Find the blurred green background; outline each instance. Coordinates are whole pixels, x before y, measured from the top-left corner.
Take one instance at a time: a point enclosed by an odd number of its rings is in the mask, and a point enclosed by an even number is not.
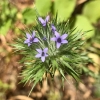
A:
[[[0,100],[16,100],[16,98],[20,100],[95,100],[100,97],[100,0],[0,0]],[[43,17],[47,16],[48,14],[52,17],[51,18],[56,16],[57,13],[58,15],[58,22],[61,23],[65,21],[69,20],[71,24],[71,29],[76,28],[76,32],[78,30],[86,31],[91,30],[82,38],[86,39],[86,42],[84,48],[88,53],[88,56],[93,59],[94,63],[92,64],[88,64],[84,70],[87,74],[88,75],[84,75],[84,72],[81,78],[82,82],[82,85],[81,83],[77,83],[73,84],[74,80],[68,76],[65,76],[69,78],[69,81],[72,80],[72,85],[68,85],[65,81],[65,91],[61,90],[61,83],[59,77],[56,77],[54,84],[48,85],[44,82],[44,87],[43,85],[41,92],[38,85],[33,92],[31,93],[33,93],[30,98],[28,97],[27,96],[31,87],[27,86],[23,87],[23,84],[18,84],[22,78],[18,77],[22,69],[21,65],[17,62],[20,60],[21,56],[17,55],[14,54],[14,50],[12,48],[9,44],[13,43],[16,38],[21,36],[21,34],[20,30],[24,29],[27,27],[31,27],[32,25],[36,25],[36,16],[39,15]],[[74,94],[82,95],[78,97]],[[90,70],[95,74],[91,74]],[[47,89],[49,92],[48,94],[46,91]],[[72,87],[73,89],[68,88],[68,87]],[[93,78],[96,76],[98,78]],[[88,68],[89,70],[86,69]],[[54,85],[56,84],[57,86]]]

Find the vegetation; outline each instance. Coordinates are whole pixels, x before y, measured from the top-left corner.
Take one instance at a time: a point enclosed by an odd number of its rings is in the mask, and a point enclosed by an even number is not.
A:
[[[78,96],[76,97],[75,93],[77,94],[75,90],[79,91],[78,95],[82,95],[81,99],[86,100],[92,100],[100,97],[100,92],[98,87],[100,86],[100,77],[99,79],[100,71],[100,15],[100,5],[99,7],[100,1],[98,0],[62,0],[64,1],[56,0],[34,0],[36,1],[28,0],[23,1],[19,0],[13,0],[15,1],[9,0],[10,1],[4,0],[0,0],[0,96],[1,100],[14,100],[15,98],[20,99],[27,98],[31,100],[31,98],[37,100],[66,100],[69,98],[77,98],[77,100],[81,100]],[[37,53],[33,45],[31,45],[30,48],[24,42],[26,38],[27,40],[26,33],[27,32],[32,35],[33,29],[36,33],[36,37],[42,41],[35,47],[39,47],[38,48],[47,46],[50,50],[48,51],[50,54],[52,45],[56,48],[56,44],[51,44],[57,42],[52,41],[48,46],[48,40],[47,44],[41,40],[44,33],[46,37],[52,38],[54,36],[52,35],[49,36],[47,33],[53,33],[51,29],[52,23],[61,37],[65,33],[69,35],[65,39],[69,41],[66,45],[61,43],[61,47],[55,52],[60,52],[54,57],[58,60],[51,59],[53,55],[47,55],[51,57],[45,57],[45,61],[44,64],[42,63],[41,58],[34,58],[31,54],[36,55]],[[47,24],[46,22],[46,31],[41,20],[37,18],[41,16],[45,23],[45,18],[48,14],[50,18]],[[28,95],[32,87],[32,90],[30,94],[30,98],[28,97],[22,97],[22,95]],[[48,84],[45,80],[44,73],[47,74]],[[80,82],[74,80],[68,75],[70,75],[76,79],[80,79]],[[65,57],[66,52],[70,55],[66,61]],[[46,64],[49,65],[49,64],[54,65],[47,68],[49,69],[45,69]],[[23,83],[18,84],[21,80],[26,83],[25,88]],[[12,48],[11,44],[15,44],[16,50]],[[71,79],[74,84],[68,85],[68,81],[70,83]],[[62,86],[62,82],[65,90],[63,92]],[[38,85],[38,81],[42,83],[43,84]],[[59,61],[59,57],[62,57],[60,58],[64,60]],[[67,83],[62,79],[67,79]],[[72,92],[71,96],[68,91]],[[39,71],[39,75],[35,70]],[[71,91],[70,87],[73,87],[72,91]],[[66,50],[64,51],[63,44]],[[43,66],[42,69],[40,65],[44,65]],[[17,54],[14,53],[18,50]],[[34,72],[31,74],[31,70]],[[21,75],[23,77],[17,77]],[[35,86],[33,90],[32,86]],[[29,83],[31,85],[26,85]],[[14,41],[17,40],[17,43]],[[84,89],[81,87],[84,86]],[[37,67],[34,65],[38,65]],[[54,79],[52,82],[52,78]],[[80,83],[81,81],[83,85]],[[48,93],[45,91],[49,91]],[[22,73],[22,75],[19,74]],[[56,16],[57,13],[57,18]],[[40,88],[41,85],[41,90]]]

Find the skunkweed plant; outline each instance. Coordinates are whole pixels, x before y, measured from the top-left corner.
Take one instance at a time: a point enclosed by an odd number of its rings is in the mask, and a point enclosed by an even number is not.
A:
[[[32,27],[33,28],[28,28],[24,31],[22,31],[23,35],[22,33],[23,37],[22,38],[18,38],[16,42],[13,46],[15,47],[16,51],[20,51],[20,54],[24,55],[21,61],[26,66],[22,73],[21,74],[23,77],[22,82],[26,83],[28,82],[33,84],[31,91],[32,91],[34,87],[38,82],[42,82],[43,77],[47,77],[48,75],[48,74],[53,78],[55,75],[56,70],[58,70],[61,76],[62,82],[64,78],[65,79],[66,79],[65,74],[71,75],[71,76],[77,80],[79,79],[79,69],[83,69],[82,68],[88,61],[88,57],[84,54],[84,50],[82,48],[83,43],[84,45],[84,40],[81,38],[85,35],[82,34],[85,32],[78,31],[77,33],[73,34],[74,29],[72,30],[70,29],[70,25],[69,21],[61,23],[58,23],[57,20],[57,16],[53,19],[51,20],[49,15],[44,19],[41,17],[37,17],[37,25]]]

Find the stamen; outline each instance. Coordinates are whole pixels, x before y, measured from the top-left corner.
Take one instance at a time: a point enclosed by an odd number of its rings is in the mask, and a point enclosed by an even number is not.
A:
[[[42,52],[42,56],[46,55],[44,54],[46,53]]]
[[[32,36],[30,39],[30,42],[33,42],[34,38]]]
[[[60,36],[57,40],[58,43],[61,43],[61,39]]]

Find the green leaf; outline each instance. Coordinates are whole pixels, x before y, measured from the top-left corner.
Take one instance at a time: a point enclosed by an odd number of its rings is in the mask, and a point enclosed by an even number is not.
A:
[[[51,5],[51,0],[36,0],[35,5],[38,12],[41,16],[44,16],[48,14],[46,13],[49,13]]]
[[[59,71],[63,78],[67,80],[64,74],[64,71],[60,68],[59,67]]]
[[[76,21],[74,27],[74,28],[77,27],[77,28],[74,32],[76,33],[79,29],[83,31],[84,31],[93,30],[91,31],[86,33],[86,35],[85,35],[87,39],[93,37],[95,33],[94,34],[94,29],[90,22],[89,21],[85,16],[78,15],[77,17],[76,15]]]
[[[14,17],[17,13],[17,9],[15,8],[13,8],[12,10],[11,8],[10,15],[13,19]]]
[[[68,63],[63,60],[60,61],[66,66],[65,68],[67,69],[66,72],[71,75],[71,76],[77,80],[78,80],[79,76],[80,75],[76,72],[74,70]]]
[[[58,21],[62,22],[63,21],[67,20],[71,15],[74,9],[76,2],[76,0],[61,0],[63,1],[59,0],[55,0],[54,3],[55,4],[54,9],[55,14],[58,13]]]
[[[10,10],[8,9],[5,10],[5,15],[9,15],[10,14]]]
[[[40,66],[38,67],[43,67],[37,71],[36,74],[33,74],[34,78],[33,81],[34,79],[34,83],[31,90],[29,94],[29,96],[35,86],[39,81],[42,81],[43,76],[45,72],[46,68],[45,66]],[[37,67],[36,65],[35,67]],[[32,75],[32,74],[31,73],[31,75]],[[29,74],[29,76],[30,76],[30,75]]]
[[[8,31],[11,25],[11,20],[8,20],[0,29],[0,34],[6,35],[6,34]]]
[[[84,7],[83,11],[83,15],[84,15],[88,18],[90,22],[95,23],[96,23],[96,22],[100,17],[100,0],[91,0],[91,2],[87,3]]]
[[[36,13],[35,9],[30,8],[26,8],[22,13],[24,22],[27,24],[30,24],[34,22],[36,18]]]

